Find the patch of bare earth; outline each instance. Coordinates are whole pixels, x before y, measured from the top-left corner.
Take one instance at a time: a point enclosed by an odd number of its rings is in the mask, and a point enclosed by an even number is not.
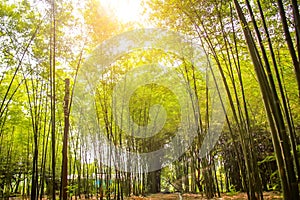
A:
[[[146,197],[134,196],[131,197],[126,200],[179,200],[180,198],[178,193],[167,194],[159,193],[157,194],[153,194]],[[216,197],[212,199],[216,200],[240,200],[247,199],[247,194],[245,193],[239,193],[235,195],[229,195],[223,194],[222,193],[221,198]],[[264,200],[279,200],[283,199],[281,196],[281,194],[277,192],[264,192]],[[206,200],[205,196],[200,194],[183,194],[182,197],[183,200],[195,200],[199,199],[200,200]]]
[[[146,197],[137,196],[133,196],[128,198],[124,198],[127,200],[179,200],[180,198],[178,193],[167,194],[159,193],[157,194],[153,194]],[[221,198],[216,197],[212,199],[215,200],[242,200],[247,199],[247,194],[245,193],[239,193],[235,195],[231,195],[223,194],[222,193]],[[282,200],[281,194],[277,192],[264,192],[264,200]],[[198,194],[182,194],[182,199],[185,200],[207,200],[204,195]],[[29,198],[11,197],[10,196],[9,200],[29,200]],[[77,198],[77,200],[82,200],[86,199],[87,200],[88,198],[84,198],[84,196],[80,197],[82,198]],[[94,197],[93,198],[89,198],[91,200],[98,200],[96,199],[98,198]],[[44,198],[41,200],[46,200],[50,198]],[[74,199],[76,198],[71,198]]]

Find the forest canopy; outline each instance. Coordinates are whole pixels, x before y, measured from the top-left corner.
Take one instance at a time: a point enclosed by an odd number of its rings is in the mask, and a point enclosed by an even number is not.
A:
[[[75,198],[120,199],[141,198],[155,193],[176,194],[179,198],[190,199],[182,194],[198,195],[194,198],[220,198],[227,195],[245,194],[248,199],[266,199],[270,191],[275,192],[283,199],[299,199],[300,163],[300,23],[299,0],[228,0],[114,0],[110,1],[100,0],[5,0],[0,3],[0,198],[21,197],[33,199],[70,199]]]

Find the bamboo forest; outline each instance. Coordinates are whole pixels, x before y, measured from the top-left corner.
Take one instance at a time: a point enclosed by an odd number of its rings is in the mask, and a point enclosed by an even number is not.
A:
[[[271,199],[300,200],[300,23],[299,0],[77,0],[1,0],[0,6],[0,199],[14,200],[25,199],[55,199],[140,200],[245,199],[254,200]]]

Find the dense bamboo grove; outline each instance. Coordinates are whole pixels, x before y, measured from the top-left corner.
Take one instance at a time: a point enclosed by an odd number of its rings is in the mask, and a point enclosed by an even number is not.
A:
[[[249,199],[263,199],[266,191],[278,191],[284,200],[299,199],[300,163],[300,23],[299,2],[295,0],[183,0],[140,0],[144,15],[138,20],[122,21],[120,13],[111,13],[100,0],[86,0],[79,2],[71,0],[42,0],[36,1],[22,0],[0,1],[0,198],[20,197],[34,200],[43,198],[54,199],[89,198],[122,200],[132,196],[145,196],[156,193],[178,193],[180,198],[183,193],[201,194],[208,199],[245,192]],[[188,35],[188,42],[182,43],[165,38],[158,42],[155,35],[126,36],[125,44],[114,44],[124,33],[149,26],[157,30],[168,30],[179,35]],[[115,58],[113,62],[107,63],[109,56],[116,55],[120,48],[140,40],[148,37],[149,41],[143,42],[144,48],[137,48]],[[203,54],[186,53],[178,47],[191,43],[196,44]],[[202,152],[209,134],[217,139],[212,149]],[[152,154],[143,160],[133,156],[162,151],[163,155]],[[130,14],[132,8],[128,7],[124,13]],[[82,84],[87,82],[93,86],[87,88]],[[154,41],[157,48],[148,48]],[[220,115],[221,122],[212,117]],[[176,158],[176,151],[183,152]],[[100,52],[104,46],[108,52]],[[203,64],[199,71],[198,62]],[[110,44],[110,51],[104,44]],[[105,62],[105,67],[98,69]],[[154,76],[155,80],[148,81]]]

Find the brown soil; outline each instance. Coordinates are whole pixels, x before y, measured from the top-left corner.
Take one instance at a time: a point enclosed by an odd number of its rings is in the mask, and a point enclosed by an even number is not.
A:
[[[146,197],[134,196],[127,199],[129,200],[179,200],[179,194],[173,193],[175,194],[165,194],[159,193],[157,194],[153,194]],[[231,195],[223,194],[222,193],[221,198],[216,197],[212,199],[216,200],[240,200],[247,199],[247,194],[245,193],[237,193],[239,194]],[[206,200],[205,196],[200,194],[183,194],[182,197],[183,200],[198,200],[196,199],[202,200]],[[277,192],[264,192],[264,199],[267,200],[275,199],[279,200],[283,199],[281,196],[281,194]]]
[[[133,196],[125,199],[128,200],[179,200],[179,194],[177,193],[167,194],[160,193],[156,194],[153,194],[146,197],[137,196]],[[247,194],[245,193],[240,193],[233,195],[223,194],[222,193],[221,198],[216,197],[212,199],[214,200],[242,200],[247,199]],[[264,192],[264,200],[282,200],[281,194],[277,192]],[[207,200],[204,195],[198,194],[183,194],[182,197],[183,200]],[[11,197],[9,200],[26,200],[26,198]],[[83,195],[81,200],[85,199]],[[96,200],[95,196],[94,198],[89,199]],[[43,198],[43,200],[47,200],[47,198]]]

